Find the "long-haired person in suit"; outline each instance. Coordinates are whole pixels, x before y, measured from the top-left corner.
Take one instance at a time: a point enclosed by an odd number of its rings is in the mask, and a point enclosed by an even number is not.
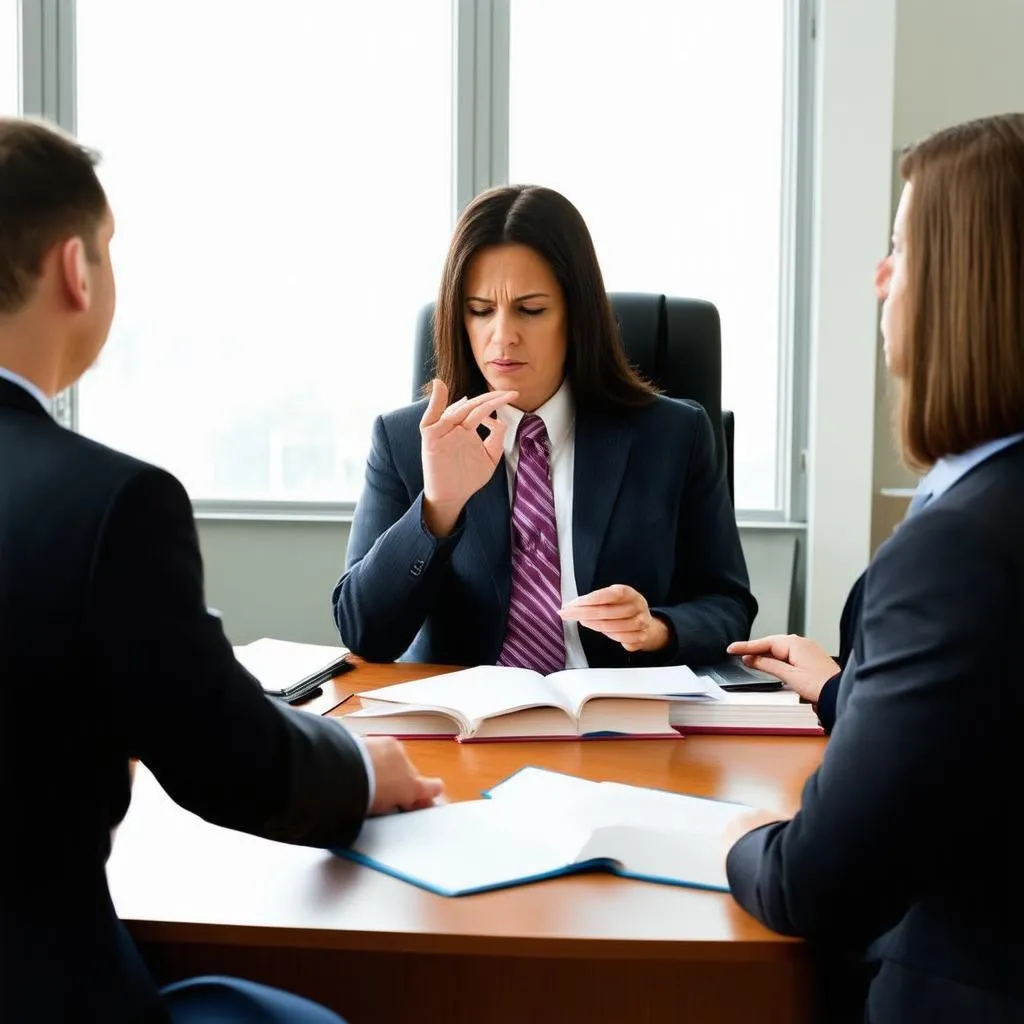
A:
[[[96,156],[49,126],[16,119],[0,119],[0,801],[7,826],[0,889],[2,920],[0,1017],[6,1024],[65,1022],[250,1021],[337,1022],[337,1015],[293,996],[233,979],[208,979],[175,985],[161,996],[112,906],[104,870],[113,828],[130,804],[130,761],[142,760],[176,802],[213,822],[277,840],[317,846],[345,845],[355,837],[366,814],[427,805],[439,793],[440,783],[419,777],[396,742],[382,746],[354,738],[337,722],[292,710],[268,698],[237,662],[219,620],[206,611],[199,549],[189,498],[173,476],[65,430],[49,417],[48,398],[74,383],[93,363],[107,339],[116,300],[109,247],[115,224],[94,168]]]
[[[983,119],[940,132],[908,151],[901,162],[905,185],[896,216],[881,319],[887,363],[898,383],[898,437],[905,461],[925,472],[906,520],[879,549],[847,608],[849,652],[837,684],[834,723],[822,765],[805,786],[801,809],[791,821],[762,825],[740,837],[727,856],[728,875],[735,899],[771,928],[817,941],[832,950],[864,951],[872,976],[866,998],[866,1017],[872,1024],[1024,1021],[1024,902],[1016,831],[1024,693],[1012,646],[1024,632],[1024,207],[1024,114]],[[792,680],[813,700],[835,672],[821,651],[802,639],[770,638],[738,652]],[[744,829],[770,817],[758,815],[744,822]]]
[[[443,270],[433,329],[437,372],[428,399],[378,418],[348,548],[347,569],[332,595],[336,623],[346,644],[368,659],[524,666],[547,672],[567,667],[703,662],[722,657],[729,641],[747,637],[755,609],[724,476],[718,471],[711,424],[700,406],[660,396],[632,370],[626,358],[589,233],[575,206],[557,192],[531,185],[488,190],[470,203],[458,221]]]

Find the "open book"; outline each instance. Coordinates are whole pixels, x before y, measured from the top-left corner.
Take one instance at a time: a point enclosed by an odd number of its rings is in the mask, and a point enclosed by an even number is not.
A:
[[[363,709],[344,716],[347,727],[364,735],[391,735],[406,739],[453,736],[461,741],[540,738],[559,739],[609,735],[678,737],[669,720],[669,704],[675,700],[715,700],[725,695],[712,680],[699,678],[687,667],[565,670],[544,676],[532,670],[498,666],[483,666],[371,690],[360,695]]]
[[[236,659],[259,681],[265,693],[293,703],[307,697],[322,684],[352,667],[346,660],[348,648],[307,644],[266,638],[262,638],[246,645],[233,647]]]
[[[603,869],[624,877],[693,887],[727,891],[723,849],[725,828],[749,806],[613,783],[599,783],[536,768],[525,768],[490,790],[485,799],[441,805],[420,811],[367,820],[353,847],[336,853],[438,894],[457,896],[513,886],[586,870]]]

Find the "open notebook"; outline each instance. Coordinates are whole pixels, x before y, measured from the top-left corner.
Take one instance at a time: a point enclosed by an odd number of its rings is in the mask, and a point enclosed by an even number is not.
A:
[[[262,638],[246,645],[233,647],[236,659],[259,681],[265,693],[293,703],[307,697],[322,684],[352,667],[346,660],[349,652],[347,648],[307,644],[266,638]]]
[[[607,782],[599,783],[531,767],[523,769],[488,792],[485,799],[443,805],[424,810],[368,820],[352,847],[337,854],[438,894],[456,896],[509,887],[586,870],[605,870],[620,876],[668,884],[727,891],[724,863],[724,831],[731,821],[751,809],[744,805]]]
[[[483,666],[367,691],[360,695],[363,709],[344,716],[347,727],[364,735],[393,735],[403,739],[452,736],[460,740],[557,739],[602,736],[678,737],[669,721],[669,706],[674,700],[713,701],[725,696],[717,685],[684,667],[564,670],[545,677],[533,670],[496,666]]]

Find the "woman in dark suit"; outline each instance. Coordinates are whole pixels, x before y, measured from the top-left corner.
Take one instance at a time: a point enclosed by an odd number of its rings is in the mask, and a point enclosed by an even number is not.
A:
[[[698,404],[664,398],[634,372],[626,360],[588,230],[576,209],[558,192],[531,186],[495,188],[478,196],[461,215],[445,262],[435,317],[436,378],[429,399],[378,418],[348,548],[348,565],[332,596],[339,634],[353,651],[373,661],[404,659],[449,664],[508,664],[549,672],[562,668],[705,662],[723,657],[727,643],[747,636],[756,610],[724,478],[718,470],[710,421]]]
[[[801,809],[788,823],[760,813],[744,821],[727,859],[730,886],[740,904],[772,928],[862,956],[871,977],[858,1017],[879,1024],[1024,1021],[1024,901],[1013,807],[1019,807],[1020,724],[1024,716],[1024,690],[1010,645],[1024,632],[1024,203],[1024,114],[980,120],[938,133],[904,155],[905,186],[895,221],[892,254],[882,272],[882,326],[889,369],[899,383],[899,440],[906,462],[926,472],[905,522],[880,549],[853,592],[844,614],[847,649],[841,671],[816,645],[800,637],[772,637],[734,648],[756,666],[774,671],[819,705],[831,736],[822,765],[805,786]]]

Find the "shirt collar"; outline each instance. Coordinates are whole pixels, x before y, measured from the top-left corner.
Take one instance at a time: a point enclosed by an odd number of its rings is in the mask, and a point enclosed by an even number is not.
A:
[[[50,404],[49,399],[40,387],[31,381],[14,372],[0,365],[0,378],[4,379],[20,387],[34,397],[43,407],[48,414],[50,413]]]
[[[933,501],[948,490],[970,471],[1002,450],[1024,439],[1024,433],[1018,433],[1010,436],[987,442],[961,454],[946,456],[938,460],[932,468],[921,480],[918,487],[919,494],[928,496],[928,501]]]
[[[549,450],[553,453],[566,439],[572,426],[574,417],[574,403],[567,380],[563,380],[559,388],[535,413],[543,419],[549,440]],[[511,455],[515,449],[519,424],[526,413],[514,407],[506,405],[497,410],[497,415],[507,427],[503,446],[506,455]]]

